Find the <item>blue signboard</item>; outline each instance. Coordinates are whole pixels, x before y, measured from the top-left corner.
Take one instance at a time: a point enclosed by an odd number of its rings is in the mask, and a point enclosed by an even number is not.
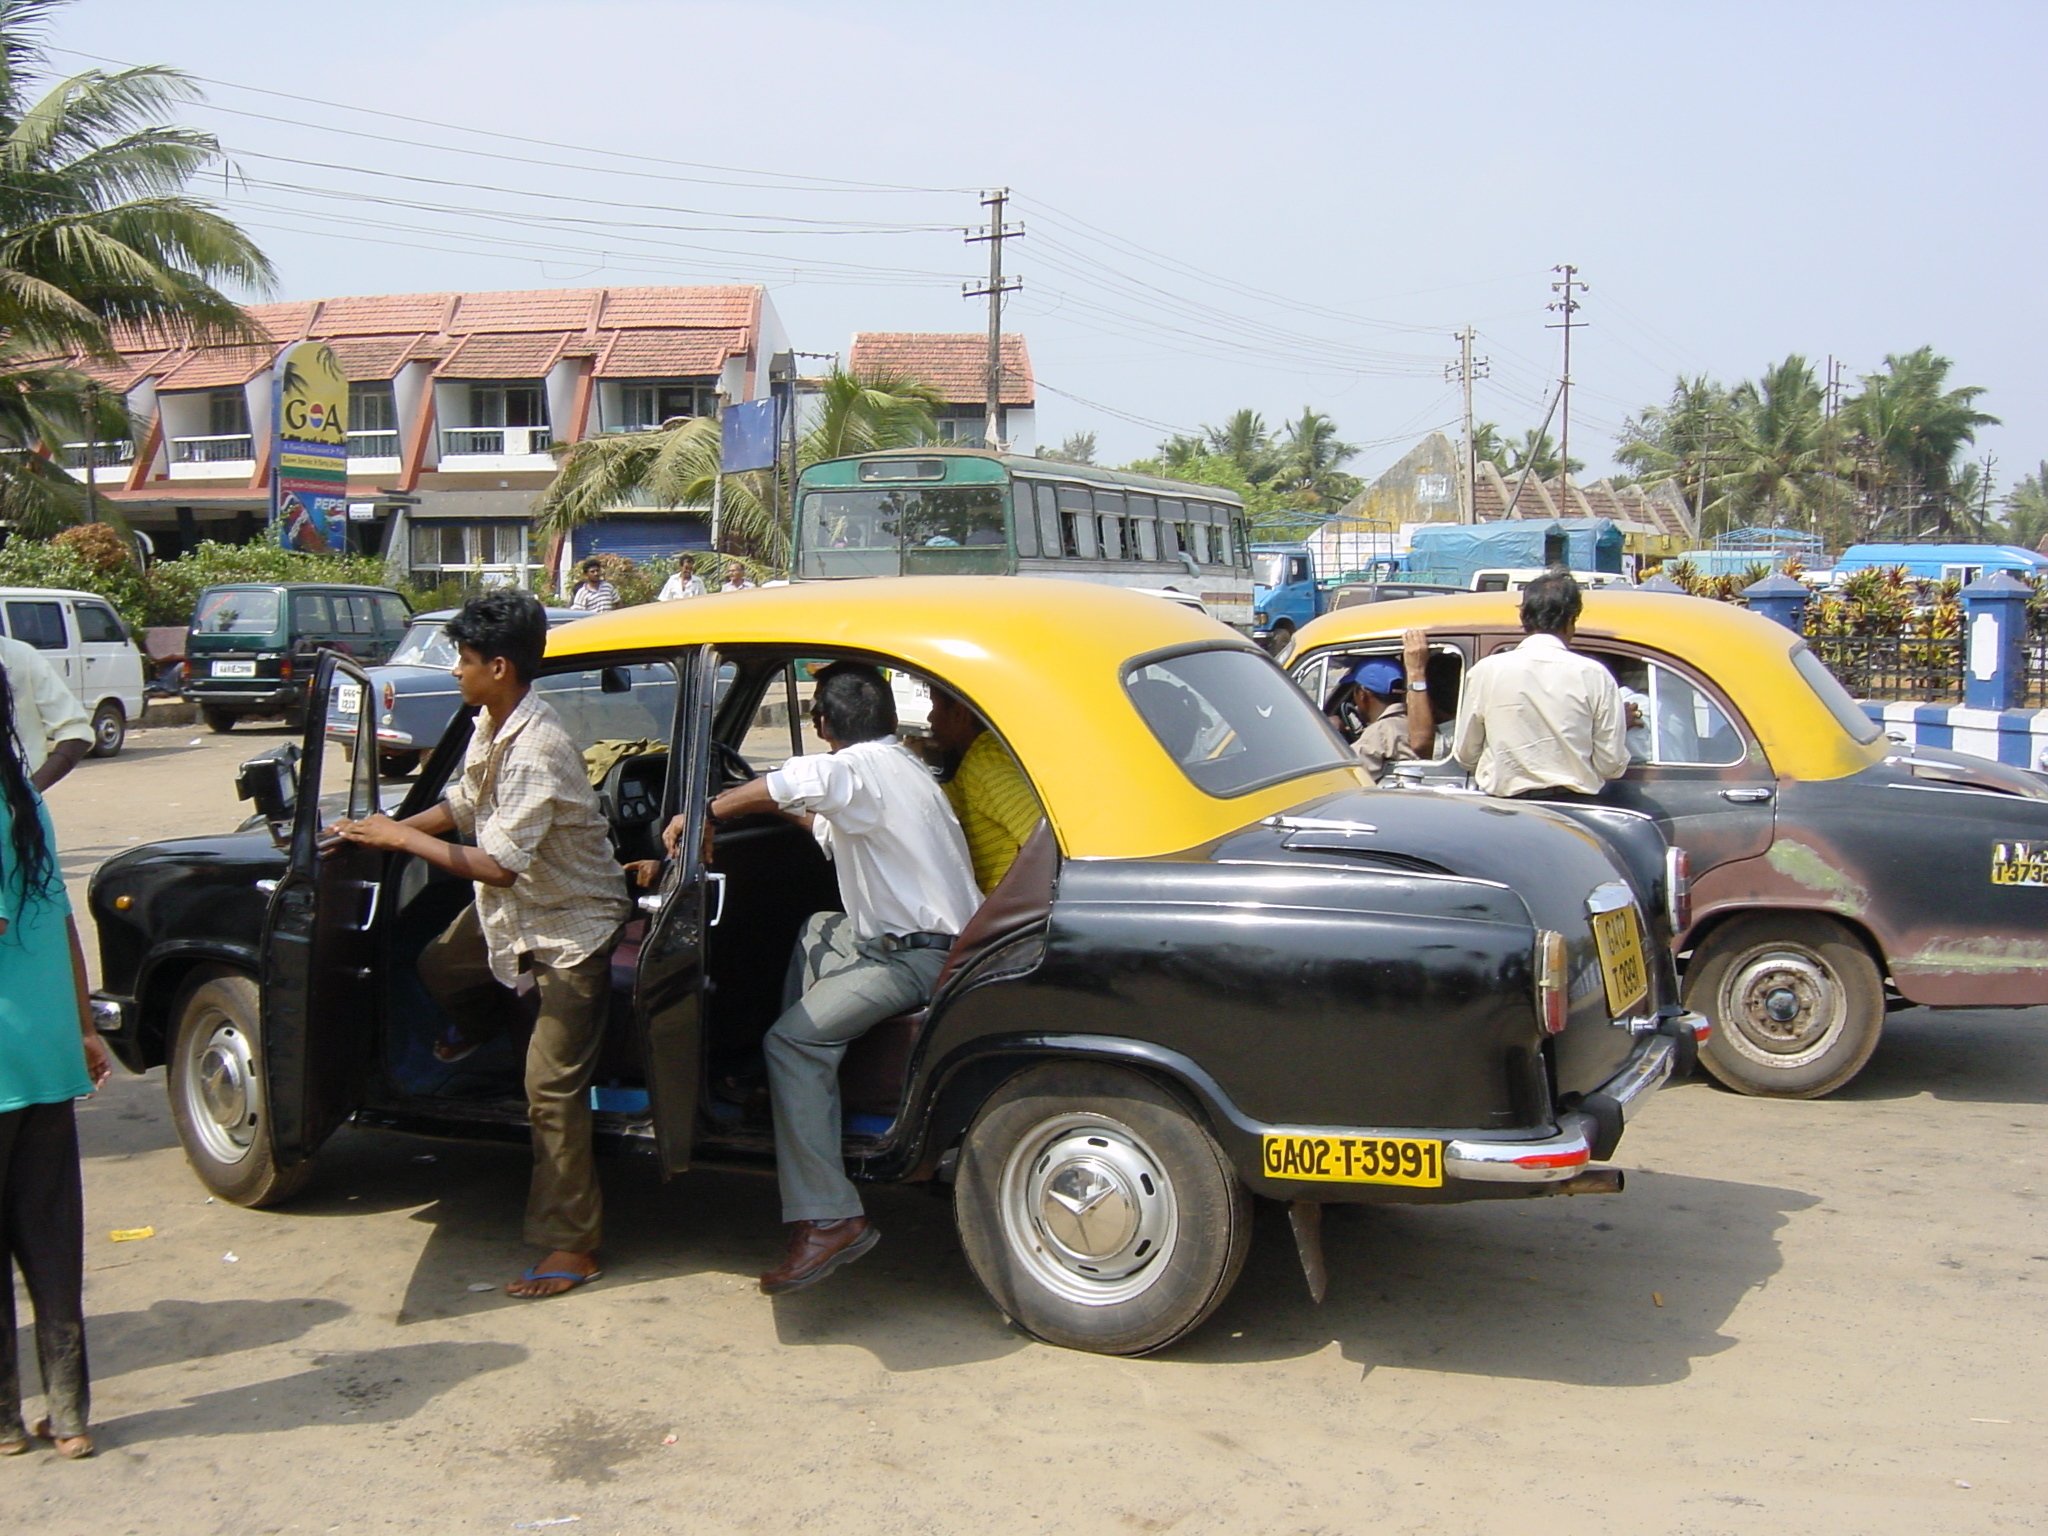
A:
[[[721,414],[721,471],[729,473],[773,468],[777,460],[778,418],[777,401],[771,398],[727,405]]]

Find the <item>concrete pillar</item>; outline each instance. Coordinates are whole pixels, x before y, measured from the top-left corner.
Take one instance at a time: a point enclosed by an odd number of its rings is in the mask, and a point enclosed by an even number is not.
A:
[[[1742,590],[1750,609],[1797,632],[1803,633],[1804,618],[1810,595],[1806,587],[1797,580],[1782,573],[1774,573]]]
[[[2000,570],[1967,585],[1960,593],[1965,612],[1964,699],[1966,707],[1999,710],[2021,707],[2025,692],[2025,642],[2027,631],[2027,603],[2033,594],[2031,586]]]

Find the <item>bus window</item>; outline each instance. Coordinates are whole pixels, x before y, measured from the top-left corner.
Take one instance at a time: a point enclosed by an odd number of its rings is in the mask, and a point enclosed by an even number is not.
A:
[[[1127,507],[1123,492],[1097,490],[1092,495],[1100,532],[1098,549],[1101,558],[1119,561],[1127,557],[1127,545],[1123,529]]]
[[[1191,522],[1186,530],[1189,536],[1189,553],[1198,564],[1211,564],[1210,549],[1210,540],[1211,528],[1203,522]]]
[[[1157,502],[1159,559],[1177,563],[1186,544],[1182,525],[1185,514],[1183,504],[1177,499],[1159,498]]]
[[[1249,569],[1251,561],[1251,542],[1248,519],[1242,516],[1232,518],[1233,525],[1236,531],[1237,549],[1237,565],[1242,569]]]
[[[1158,525],[1154,519],[1133,519],[1131,527],[1135,537],[1137,558],[1144,561],[1157,561],[1160,557],[1157,537]]]
[[[1234,565],[1236,561],[1232,545],[1232,520],[1228,512],[1220,508],[1212,510],[1215,559],[1219,564]]]
[[[1056,490],[1062,525],[1062,546],[1065,554],[1072,558],[1095,558],[1097,549],[1093,503],[1087,490],[1081,487],[1063,486]]]
[[[1017,555],[1036,557],[1039,552],[1039,542],[1035,500],[1032,485],[1026,481],[1013,481],[1013,536]]]
[[[843,577],[948,572],[1001,574],[1010,568],[1003,488],[996,485],[902,486],[810,492],[802,498],[800,541],[803,552],[799,574],[805,577]]]
[[[1064,554],[1061,524],[1054,487],[1040,482],[1034,486],[1040,550],[1042,557],[1057,558]]]

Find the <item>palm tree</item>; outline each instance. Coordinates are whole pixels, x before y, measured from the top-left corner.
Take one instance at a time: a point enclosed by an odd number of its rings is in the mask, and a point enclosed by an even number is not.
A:
[[[2035,550],[2048,539],[2048,460],[2040,463],[2034,473],[2023,478],[2005,498],[2005,517],[2000,531],[2004,541]]]
[[[1520,441],[1506,446],[1507,463],[1502,467],[1505,474],[1520,474],[1527,468],[1537,480],[1548,480],[1559,476],[1562,468],[1558,445],[1548,432],[1530,428],[1524,432]],[[1576,474],[1585,468],[1584,462],[1575,459],[1569,462],[1569,471]]]
[[[1357,478],[1343,473],[1341,466],[1356,456],[1360,449],[1337,438],[1337,425],[1331,417],[1305,406],[1300,418],[1288,423],[1285,435],[1273,451],[1273,469],[1269,477],[1275,489],[1299,495],[1312,507],[1323,503],[1348,499],[1358,488]]]
[[[1841,419],[1851,431],[1864,516],[1871,530],[1886,522],[1899,522],[1910,536],[1930,515],[1936,528],[1946,533],[1952,523],[1953,503],[1949,493],[1958,455],[1974,438],[1978,427],[1998,424],[1998,419],[1975,409],[1974,401],[1985,392],[1981,387],[1944,388],[1952,363],[1925,346],[1909,354],[1886,356],[1884,373],[1862,377],[1863,391],[1845,404]]]
[[[1773,524],[1802,518],[1816,530],[1848,466],[1825,412],[1823,391],[1806,359],[1795,353],[1765,371],[1758,381],[1739,384],[1728,396],[1727,420],[1731,433],[1713,481],[1733,506],[1749,517]]]
[[[734,473],[720,478],[721,429],[716,417],[675,418],[648,432],[606,434],[555,449],[561,470],[534,506],[536,525],[543,534],[560,534],[628,505],[705,509],[719,489],[721,543],[725,552],[743,554],[769,567],[787,567],[789,528],[777,509],[770,472]],[[929,442],[940,396],[924,382],[889,373],[852,374],[835,370],[819,390],[817,421],[797,443],[798,469],[829,458]]]
[[[1247,408],[1237,410],[1219,427],[1205,424],[1202,429],[1209,453],[1234,463],[1249,482],[1256,484],[1271,478],[1276,469],[1274,438],[1257,411]]]
[[[1720,456],[1734,436],[1728,390],[1705,375],[1690,377],[1680,375],[1665,406],[1652,406],[1625,421],[1615,452],[1615,459],[1635,472],[1636,482],[1647,487],[1673,482],[1694,507],[1695,520],[1704,527],[1708,508],[1713,502],[1711,475]]]
[[[187,184],[220,157],[217,139],[198,130],[161,125],[158,118],[200,95],[188,76],[160,66],[82,72],[36,91],[45,60],[40,41],[48,16],[67,0],[0,0],[0,329],[28,347],[105,356],[113,351],[110,327],[123,324],[174,339],[201,333],[236,339],[252,334],[242,310],[215,285],[226,281],[254,291],[268,288],[273,269],[248,236],[209,204],[185,194]]]

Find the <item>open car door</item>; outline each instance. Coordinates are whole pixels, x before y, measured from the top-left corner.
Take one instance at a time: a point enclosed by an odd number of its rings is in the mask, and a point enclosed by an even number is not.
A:
[[[708,927],[719,920],[723,878],[707,870],[704,855],[713,746],[711,729],[718,688],[719,659],[710,646],[680,660],[681,688],[665,810],[684,817],[684,830],[658,893],[640,894],[638,904],[647,921],[635,981],[634,1016],[642,1032],[650,1107],[662,1168],[670,1174],[688,1170],[695,1137],[704,1045],[704,993]]]
[[[340,840],[329,844],[322,829],[340,817],[359,818],[379,809],[373,700],[370,683],[358,665],[330,651],[320,656],[309,689],[287,866],[271,898],[263,936],[261,987],[262,1061],[272,1152],[279,1166],[292,1166],[310,1157],[362,1101],[383,1011],[377,976],[377,924],[387,859],[383,852]],[[357,688],[356,736],[351,744],[326,737],[327,722],[337,691]]]

